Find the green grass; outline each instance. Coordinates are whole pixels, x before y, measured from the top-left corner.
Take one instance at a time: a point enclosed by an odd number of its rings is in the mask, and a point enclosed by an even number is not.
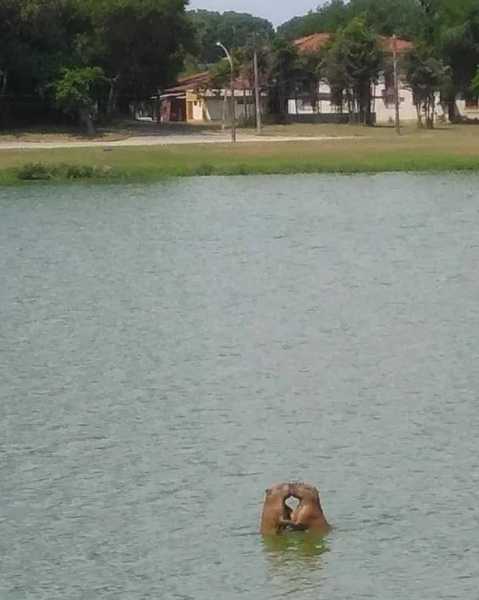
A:
[[[162,146],[118,147],[108,151],[101,148],[81,148],[38,150],[0,150],[0,184],[12,184],[34,179],[53,181],[81,180],[102,181],[151,181],[167,177],[206,175],[289,174],[296,173],[345,173],[407,171],[479,171],[479,128],[472,126],[458,126],[430,131],[418,131],[413,128],[404,131],[404,135],[397,137],[392,130],[384,128],[360,129],[361,136],[353,140],[305,141],[272,143],[256,142],[236,144],[209,144]],[[340,129],[336,126],[337,135],[351,135],[349,126]],[[292,132],[286,129],[278,134],[284,135]],[[29,177],[31,170],[40,176]]]

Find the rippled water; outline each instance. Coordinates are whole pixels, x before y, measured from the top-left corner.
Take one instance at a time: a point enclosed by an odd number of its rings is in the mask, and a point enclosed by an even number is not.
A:
[[[390,175],[369,177],[269,177],[193,179],[150,186],[25,187],[0,191],[1,358],[0,363],[0,600],[276,599],[285,596],[299,599],[476,599],[479,587],[479,438],[479,177]],[[273,482],[301,478],[318,484],[333,532],[322,544],[296,534],[265,545],[256,532],[264,488]]]

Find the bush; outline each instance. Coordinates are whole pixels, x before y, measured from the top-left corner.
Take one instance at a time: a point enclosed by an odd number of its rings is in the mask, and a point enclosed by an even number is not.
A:
[[[213,174],[215,170],[214,166],[208,163],[204,163],[200,165],[195,169],[194,170],[194,175],[201,176],[209,176]]]
[[[19,179],[24,180],[47,180],[52,178],[52,172],[50,168],[45,165],[41,163],[27,163],[18,169],[17,175]]]
[[[111,176],[112,172],[111,167],[107,166],[98,167],[89,165],[75,165],[63,163],[59,164],[47,165],[40,163],[26,163],[17,170],[17,178],[21,180],[30,181],[40,180],[65,179],[76,180],[96,178],[103,178]]]
[[[64,171],[65,177],[69,179],[80,179],[91,178],[97,175],[97,170],[95,167],[87,165],[64,165]]]

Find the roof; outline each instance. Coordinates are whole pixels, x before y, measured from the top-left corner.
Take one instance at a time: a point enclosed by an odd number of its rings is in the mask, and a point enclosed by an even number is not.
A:
[[[332,39],[333,35],[329,33],[316,33],[294,40],[293,44],[297,48],[298,52],[304,54],[317,53],[329,43]],[[381,48],[387,53],[393,53],[394,47],[394,37],[378,36],[378,42]],[[400,38],[396,38],[396,49],[399,54],[404,53],[412,49],[415,45],[411,42]]]
[[[210,83],[211,79],[211,75],[209,71],[204,71],[190,76],[178,78],[177,83],[173,86],[165,90],[166,93],[183,92],[190,90],[196,90],[200,88],[208,87]]]
[[[212,76],[209,71],[205,71],[186,77],[182,77],[178,79],[176,84],[173,86],[164,90],[164,95],[174,93],[190,91],[194,91],[202,89],[212,89]],[[234,89],[249,89],[254,87],[246,76],[240,76],[235,79],[234,84]],[[229,89],[229,81],[227,86]]]
[[[294,40],[293,43],[297,48],[298,52],[306,54],[319,52],[327,43],[331,40],[332,36],[330,33],[316,33]]]
[[[394,38],[392,37],[378,36],[378,40],[379,44],[384,51],[392,54],[394,50]],[[414,44],[411,42],[400,38],[396,38],[396,49],[397,53],[402,54],[408,52],[414,48]]]

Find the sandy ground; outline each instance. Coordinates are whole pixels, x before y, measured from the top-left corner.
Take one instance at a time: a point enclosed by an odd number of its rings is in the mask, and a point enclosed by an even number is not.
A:
[[[169,135],[164,137],[160,135],[131,137],[124,139],[112,141],[104,140],[90,140],[42,141],[10,141],[0,142],[0,150],[43,149],[94,147],[123,147],[146,146],[158,146],[188,144],[214,144],[231,142],[231,134],[208,134],[177,135]],[[338,140],[347,140],[362,139],[355,136],[316,136],[312,137],[302,136],[260,136],[239,133],[237,137],[237,143],[272,142],[327,141]]]

